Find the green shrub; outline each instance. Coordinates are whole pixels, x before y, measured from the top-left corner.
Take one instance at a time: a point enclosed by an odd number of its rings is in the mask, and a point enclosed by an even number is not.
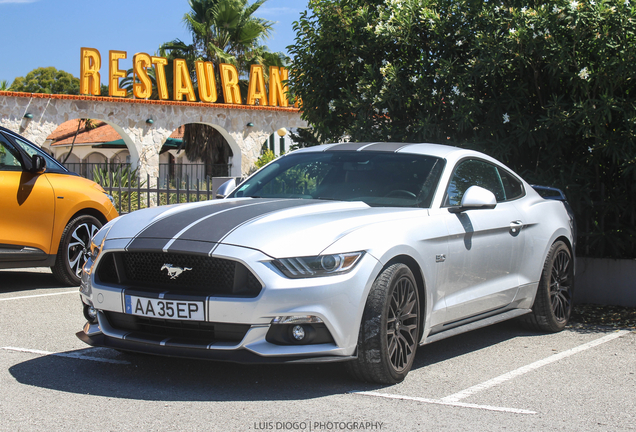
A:
[[[503,161],[530,182],[563,188],[575,212],[579,227],[578,253],[589,256],[636,258],[636,182],[636,81],[633,74],[636,57],[636,9],[626,0],[525,2],[521,1],[391,0],[313,0],[295,25],[297,36],[289,51],[294,57],[290,89],[303,100],[303,118],[313,126],[320,142],[337,141],[347,136],[353,141],[434,142],[478,149]]]

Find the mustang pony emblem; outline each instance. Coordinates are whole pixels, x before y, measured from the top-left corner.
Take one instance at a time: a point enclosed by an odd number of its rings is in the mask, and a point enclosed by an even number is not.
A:
[[[171,279],[175,279],[180,276],[183,272],[190,270],[192,270],[192,268],[185,267],[183,268],[174,266],[171,264],[164,264],[161,269],[161,271],[166,270]]]

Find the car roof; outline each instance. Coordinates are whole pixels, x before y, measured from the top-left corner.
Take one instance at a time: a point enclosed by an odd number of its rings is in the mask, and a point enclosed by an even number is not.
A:
[[[487,155],[474,151],[446,145],[429,143],[410,143],[388,142],[366,142],[360,143],[345,142],[339,143],[327,144],[304,148],[295,152],[315,152],[338,151],[359,151],[363,152],[370,151],[379,151],[401,153],[424,154],[439,157],[445,159],[459,159],[468,156],[478,156],[484,158],[490,159]]]

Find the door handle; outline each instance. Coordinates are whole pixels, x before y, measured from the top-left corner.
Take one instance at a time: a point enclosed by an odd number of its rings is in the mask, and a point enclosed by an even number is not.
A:
[[[522,221],[516,220],[518,221],[512,221],[509,226],[510,226],[510,230],[511,234],[516,235],[520,232],[523,227],[523,225]]]

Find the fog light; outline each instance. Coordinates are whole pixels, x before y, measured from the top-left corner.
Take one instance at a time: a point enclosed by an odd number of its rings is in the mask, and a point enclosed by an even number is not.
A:
[[[305,335],[305,331],[303,327],[299,325],[297,325],[293,327],[292,332],[293,337],[298,341],[302,341],[304,339]]]
[[[98,322],[97,315],[97,310],[92,306],[85,304],[84,303],[83,313],[85,317],[89,322],[94,324]]]

